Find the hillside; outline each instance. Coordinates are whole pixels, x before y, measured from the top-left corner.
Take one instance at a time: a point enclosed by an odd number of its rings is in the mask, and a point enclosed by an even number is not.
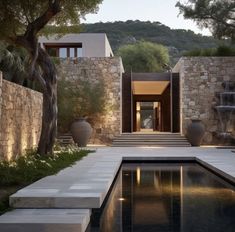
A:
[[[190,30],[176,29],[172,29],[164,25],[159,22],[145,22],[137,20],[133,21],[130,20],[125,22],[119,21],[115,22],[88,24],[82,24],[82,32],[99,33],[106,33],[108,37],[114,52],[122,45],[137,42],[135,41],[144,40],[159,43],[164,45],[168,47],[170,54],[172,58],[172,63],[175,63],[177,59],[181,56],[183,52],[199,48],[209,48],[216,47],[219,41],[212,37],[204,36],[197,34]]]

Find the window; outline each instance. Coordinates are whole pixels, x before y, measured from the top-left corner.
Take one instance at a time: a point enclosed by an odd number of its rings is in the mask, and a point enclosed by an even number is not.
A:
[[[75,48],[77,49],[77,57],[82,57],[82,47]]]
[[[69,56],[70,58],[74,58],[75,56],[75,48],[69,48]]]
[[[80,43],[69,43],[67,44],[44,44],[45,48],[50,56],[55,57],[66,58],[70,57],[68,58],[82,57],[82,44]]]
[[[60,58],[64,58],[68,57],[67,54],[67,48],[59,48],[59,56]]]

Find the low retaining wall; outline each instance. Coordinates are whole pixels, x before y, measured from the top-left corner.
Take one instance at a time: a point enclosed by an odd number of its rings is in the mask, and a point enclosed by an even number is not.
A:
[[[13,83],[2,79],[1,72],[0,74],[0,158],[7,159],[14,159],[18,155],[23,153],[25,149],[29,149],[37,145],[39,139],[42,117],[42,102],[43,98],[41,93],[37,92]]]
[[[181,93],[180,97],[181,111],[181,132],[186,135],[186,130],[192,118],[200,118],[206,127],[206,132],[203,140],[203,144],[218,144],[222,141],[216,137],[216,133],[220,131],[221,127],[217,113],[214,108],[214,106],[219,104],[219,100],[216,96],[216,93],[223,92],[222,82],[227,81],[235,81],[235,57],[182,57],[173,70],[175,72],[179,72],[180,76],[180,85]],[[233,132],[235,132],[235,121],[234,124]]]

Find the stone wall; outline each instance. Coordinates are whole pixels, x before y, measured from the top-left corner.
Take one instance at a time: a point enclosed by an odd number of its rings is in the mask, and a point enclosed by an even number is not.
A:
[[[5,80],[3,80],[0,73],[0,158],[7,159],[14,159],[18,155],[23,153],[25,149],[29,149],[37,145],[38,140],[39,140],[41,124],[42,116],[42,94],[38,92],[34,91]]]
[[[221,130],[218,115],[213,106],[218,105],[219,101],[218,97],[216,97],[216,93],[225,91],[222,85],[222,81],[235,81],[235,57],[182,57],[172,71],[180,73],[180,82],[181,94],[180,98],[181,108],[181,130],[183,134],[186,134],[186,129],[192,118],[201,119],[207,129],[203,140],[203,144],[217,144],[220,142],[216,136],[216,133]]]
[[[57,65],[57,68],[59,79],[64,79],[72,81],[83,80],[87,77],[91,83],[96,83],[102,80],[104,87],[105,96],[107,109],[109,109],[105,114],[97,116],[95,121],[92,126],[93,128],[93,134],[90,143],[103,144],[109,144],[114,137],[120,133],[121,129],[120,114],[121,116],[121,103],[120,96],[121,77],[123,70],[121,59],[118,57],[110,57],[106,58],[87,58],[67,59],[60,60],[60,64]],[[69,127],[68,130],[69,133]]]

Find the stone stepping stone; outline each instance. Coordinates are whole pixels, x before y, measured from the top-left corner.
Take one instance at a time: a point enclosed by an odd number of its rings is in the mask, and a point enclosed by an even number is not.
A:
[[[0,217],[0,231],[3,232],[47,232],[63,232],[67,231],[72,232],[85,232],[90,220],[90,216],[91,212],[89,209],[17,209],[6,213]]]

